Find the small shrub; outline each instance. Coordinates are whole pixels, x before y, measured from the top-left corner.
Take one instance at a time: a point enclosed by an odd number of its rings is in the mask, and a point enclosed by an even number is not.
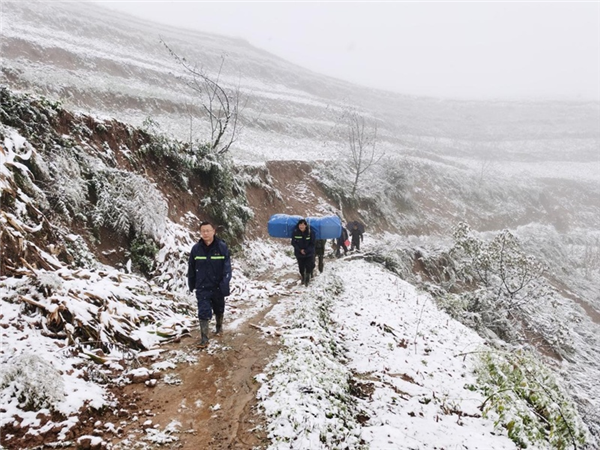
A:
[[[59,372],[46,361],[35,354],[24,354],[14,357],[3,369],[0,373],[0,402],[6,405],[16,400],[20,408],[27,411],[35,411],[46,408],[53,410],[65,396],[64,384]]]
[[[587,430],[568,394],[563,390],[550,370],[531,354],[523,351],[504,353],[490,351],[482,353],[479,366],[476,371],[478,378],[478,388],[486,398],[481,407],[484,417],[493,412],[497,414],[496,425],[506,428],[509,437],[522,449],[532,445],[549,444],[549,448],[561,450],[585,445],[587,441]]]
[[[132,262],[135,268],[141,271],[144,275],[149,276],[154,267],[154,261],[159,249],[154,241],[144,236],[137,236],[131,243],[130,249]]]

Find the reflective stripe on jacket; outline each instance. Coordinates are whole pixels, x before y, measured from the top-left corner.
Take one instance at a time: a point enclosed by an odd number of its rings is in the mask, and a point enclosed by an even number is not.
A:
[[[229,250],[224,242],[216,236],[210,246],[206,246],[202,239],[192,247],[188,263],[188,286],[191,291],[195,289],[199,291],[203,291],[219,289],[224,296],[229,295],[229,284],[232,274]]]
[[[291,243],[294,248],[294,251],[296,258],[303,258],[310,257],[314,256],[315,252],[315,247],[316,239],[314,239],[309,227],[302,233],[299,228],[296,227],[292,235]],[[299,251],[303,249],[306,251],[304,255]]]

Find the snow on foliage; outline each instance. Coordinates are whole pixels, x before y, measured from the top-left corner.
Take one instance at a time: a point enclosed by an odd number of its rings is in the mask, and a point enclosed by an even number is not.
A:
[[[488,343],[500,351],[515,350],[527,350],[538,355],[540,370],[550,371],[561,381],[552,384],[563,388],[547,391],[557,398],[565,398],[562,389],[567,389],[571,399],[576,399],[578,412],[570,417],[565,431],[575,430],[569,442],[574,442],[585,436],[593,443],[595,438],[582,433],[579,419],[583,417],[593,434],[597,433],[600,392],[596,384],[589,381],[600,376],[598,362],[600,355],[597,327],[581,308],[550,285],[546,268],[544,277],[539,276],[542,269],[537,258],[528,255],[516,237],[507,232],[493,233],[476,233],[465,224],[459,224],[455,230],[457,240],[453,242],[426,237],[408,237],[404,240],[391,234],[374,244],[368,258],[379,263],[408,280],[431,292],[440,307],[484,337]],[[504,417],[519,415],[517,401],[503,405]],[[425,272],[416,275],[410,270],[413,262],[415,256]],[[519,433],[530,433],[533,428],[519,427]],[[568,400],[563,400],[566,409],[572,408]],[[517,284],[522,288],[517,292],[512,288]]]
[[[386,448],[404,449],[431,448],[440,443],[456,446],[473,444],[482,448],[514,448],[507,436],[489,434],[492,422],[482,419],[477,407],[483,398],[465,388],[465,384],[475,379],[472,373],[474,359],[456,354],[476,349],[484,343],[477,335],[440,312],[426,295],[418,295],[414,288],[376,264],[348,259],[326,263],[325,270],[307,290],[295,290],[293,295],[280,301],[270,313],[283,325],[283,349],[258,379],[262,384],[258,394],[268,420],[267,430],[271,441],[270,449]]]
[[[164,232],[168,210],[168,204],[159,190],[144,177],[133,173],[110,168],[96,172],[92,184],[97,196],[97,200],[92,213],[94,226],[107,226],[121,233],[127,234],[131,230],[136,233],[158,239]]]
[[[56,410],[58,404],[63,401],[66,394],[64,382],[59,371],[38,355],[30,353],[25,353],[15,356],[6,362],[0,371],[0,397],[2,404],[12,408],[16,407],[26,411],[36,411],[42,409]]]
[[[412,233],[408,236],[371,234],[365,238],[366,253],[330,263],[308,290],[287,289],[278,278],[296,272],[289,246],[245,241],[234,262],[233,294],[250,314],[269,306],[269,295],[285,294],[273,310],[283,327],[283,350],[259,379],[263,384],[259,391],[273,448],[383,448],[395,444],[399,448],[432,447],[444,444],[485,448],[513,448],[515,444],[543,447],[587,440],[592,447],[600,434],[599,343],[597,327],[579,304],[597,304],[598,238],[583,226],[596,223],[594,202],[584,196],[567,221],[568,233],[555,233],[562,222],[554,217],[553,206],[568,209],[562,196],[554,204],[544,196],[547,186],[514,177],[508,183],[479,166],[479,178],[458,160],[425,152],[390,158],[377,172],[373,182],[362,184],[356,198],[348,197],[347,171],[330,166],[315,171],[329,195],[367,220],[368,234],[378,226]],[[7,405],[3,420],[40,432],[38,412],[26,410],[31,401],[65,415],[64,430],[72,426],[81,407],[101,408],[111,402],[102,384],[108,379],[121,382],[118,374],[134,365],[141,351],[186,335],[194,322],[195,301],[185,287],[186,255],[195,238],[185,227],[167,220],[167,199],[143,175],[118,169],[115,154],[105,142],[99,147],[49,132],[49,121],[58,114],[58,105],[11,97],[3,90],[0,160],[1,242],[15,252],[14,277],[0,277],[3,341],[2,401]],[[90,215],[95,224],[149,235],[160,241],[152,282],[98,263],[84,241],[61,223],[48,221],[49,212],[63,214],[64,223]],[[215,186],[200,202],[239,238],[251,213],[244,198],[242,182],[265,184],[250,177],[235,177],[230,161],[197,154],[187,160]],[[461,251],[451,252],[450,234],[457,217],[472,219],[476,228],[493,229],[497,223],[528,221],[531,214],[552,225],[477,234],[465,228],[457,240]],[[36,391],[19,377],[24,359],[48,375]],[[555,351],[548,358],[518,360],[521,372],[500,351]],[[147,439],[157,443],[175,441],[176,423],[172,429],[147,431]],[[483,347],[496,349],[478,365],[475,355]],[[239,311],[231,310],[231,327],[246,319]],[[76,122],[78,137],[92,135],[89,127]],[[569,301],[570,289],[583,294],[580,303]],[[177,145],[146,150],[169,153],[181,147]],[[580,418],[584,417],[593,435],[588,436]],[[451,318],[473,327],[483,338]],[[58,258],[64,244],[68,258]],[[21,111],[18,120],[6,112]],[[198,219],[188,213],[181,222]],[[69,394],[61,397],[61,383]],[[578,411],[568,397],[576,398]],[[33,123],[22,122],[31,115]]]
[[[0,184],[0,189],[5,189],[9,187],[7,181],[13,177],[13,170],[16,169],[26,176],[29,174],[29,169],[17,160],[25,161],[30,159],[32,150],[25,139],[14,129],[7,127],[3,144],[0,148],[0,181],[4,184]],[[27,149],[26,153],[22,153],[24,148]]]
[[[540,314],[551,318],[557,314],[551,311],[555,304],[554,300],[556,296],[544,276],[547,269],[537,258],[524,252],[517,238],[509,230],[503,230],[487,242],[476,237],[467,224],[461,223],[455,227],[453,235],[455,240],[454,246],[450,251],[450,256],[457,261],[456,274],[458,281],[475,287],[468,293],[462,294],[467,301],[466,310],[480,312],[486,328],[495,331],[506,340],[511,341],[519,338],[519,329],[524,328],[520,334],[524,334],[528,331],[534,331],[546,337],[549,343],[555,343],[554,350],[562,353],[562,347],[570,347],[570,338],[565,324],[539,320]],[[549,329],[541,329],[549,325]]]
[[[558,381],[556,376],[530,352],[523,351],[509,352],[499,352],[489,351],[481,354],[479,366],[476,370],[478,376],[477,385],[472,387],[480,391],[486,396],[481,408],[485,415],[489,415],[492,410],[497,414],[496,425],[505,427],[512,440],[520,447],[527,448],[533,445],[548,445],[553,449],[561,450],[575,448],[585,445],[590,439],[588,431],[568,393],[561,386],[565,383]]]
[[[197,241],[192,238],[188,229],[180,225],[169,223],[160,237],[160,249],[156,256],[157,268],[153,279],[156,284],[162,286],[163,289],[181,293],[188,292],[187,279],[187,261],[190,249]]]

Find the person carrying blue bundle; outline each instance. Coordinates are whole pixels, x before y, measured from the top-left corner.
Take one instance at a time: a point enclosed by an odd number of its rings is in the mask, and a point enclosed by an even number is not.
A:
[[[307,222],[305,219],[300,219],[292,235],[291,243],[294,248],[294,253],[297,260],[300,274],[304,285],[308,286],[311,276],[315,266],[315,248],[316,240],[312,234]]]
[[[229,250],[225,242],[215,236],[215,229],[210,222],[202,222],[200,226],[201,239],[191,248],[188,264],[188,286],[191,293],[195,290],[198,306],[198,315],[200,324],[201,340],[198,346],[203,349],[209,345],[208,332],[208,324],[214,311],[216,319],[216,334],[221,334],[225,304],[225,297],[230,296],[230,282],[232,275],[230,256]]]

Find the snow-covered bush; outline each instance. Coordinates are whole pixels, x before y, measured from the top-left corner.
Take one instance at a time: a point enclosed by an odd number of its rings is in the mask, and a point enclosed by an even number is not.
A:
[[[277,200],[284,201],[280,191],[274,187],[274,180],[269,171],[265,165],[258,166],[248,165],[236,167],[237,171],[236,176],[244,185],[254,187],[259,189],[265,193],[270,202]]]
[[[233,248],[240,242],[245,230],[245,225],[253,216],[253,211],[248,206],[248,202],[245,193],[245,188],[242,180],[237,177],[234,170],[233,162],[225,155],[221,155],[211,152],[205,152],[197,155],[199,158],[196,163],[194,170],[198,171],[205,181],[208,192],[202,204],[210,216],[214,218],[215,222],[223,227],[222,235]]]
[[[96,258],[89,248],[84,239],[80,236],[72,234],[67,234],[64,239],[64,244],[67,251],[72,258],[72,264],[76,267],[80,267],[95,268],[98,263]]]
[[[43,187],[50,204],[55,211],[61,213],[66,218],[71,219],[82,213],[88,202],[87,193],[87,182],[84,176],[82,167],[75,157],[75,153],[81,153],[81,151],[67,149],[56,146],[47,155],[37,154],[33,162],[35,171],[40,175],[40,183]]]
[[[560,354],[568,352],[572,344],[566,323],[556,319],[559,315],[557,311],[558,301],[545,276],[547,269],[537,258],[524,252],[518,239],[509,230],[503,230],[488,241],[477,236],[466,223],[460,223],[455,227],[453,234],[455,241],[454,246],[449,252],[449,258],[455,262],[456,266],[454,270],[457,280],[456,286],[463,284],[462,295],[466,301],[465,315],[455,309],[451,311],[458,319],[472,318],[466,323],[480,330],[482,326],[494,332],[505,341],[510,342],[530,339],[534,336],[542,337],[545,345],[549,345]]]
[[[154,267],[155,257],[158,252],[158,247],[154,241],[142,236],[137,236],[131,243],[131,257],[134,264],[143,274],[150,275],[150,273]]]
[[[189,179],[187,176],[188,172],[193,168],[196,160],[190,145],[172,137],[164,133],[157,122],[149,117],[143,122],[142,130],[138,130],[145,142],[139,147],[139,155],[149,155],[153,160],[167,162],[169,166],[169,171],[174,182],[181,187],[185,189],[189,188]],[[135,130],[128,129],[131,135]],[[132,163],[136,163],[135,158],[132,157]]]
[[[475,389],[481,392],[486,398],[481,407],[483,414],[487,417],[492,411],[497,415],[495,421],[496,426],[506,428],[509,436],[521,449],[533,445],[550,445],[551,449],[561,450],[575,448],[585,445],[588,438],[588,431],[570,397],[563,389],[552,372],[536,359],[533,354],[522,351],[507,353],[489,351],[480,354],[480,361],[476,371],[478,378],[478,383]]]
[[[517,307],[542,291],[543,276],[546,271],[546,266],[533,256],[523,253],[519,240],[508,230],[504,230],[496,235],[491,241],[487,242],[477,238],[465,222],[456,225],[453,234],[456,243],[450,253],[462,254],[465,258],[459,272],[465,280],[472,280],[479,284],[492,289],[500,301],[509,307]]]
[[[326,194],[330,197],[345,205],[354,205],[355,201],[350,195],[349,187],[352,181],[352,175],[349,169],[346,165],[335,162],[326,161],[317,165],[313,172],[313,174]]]
[[[65,392],[64,384],[60,374],[51,364],[35,354],[23,353],[12,358],[0,371],[0,403],[5,404],[18,403],[18,407],[24,410],[35,411],[42,409],[54,410],[60,401],[64,400]]]
[[[92,182],[96,198],[93,214],[93,222],[96,227],[106,226],[126,235],[132,231],[136,234],[156,238],[164,232],[165,222],[168,212],[168,204],[158,189],[145,178],[137,174],[116,169],[105,167],[95,172]]]

